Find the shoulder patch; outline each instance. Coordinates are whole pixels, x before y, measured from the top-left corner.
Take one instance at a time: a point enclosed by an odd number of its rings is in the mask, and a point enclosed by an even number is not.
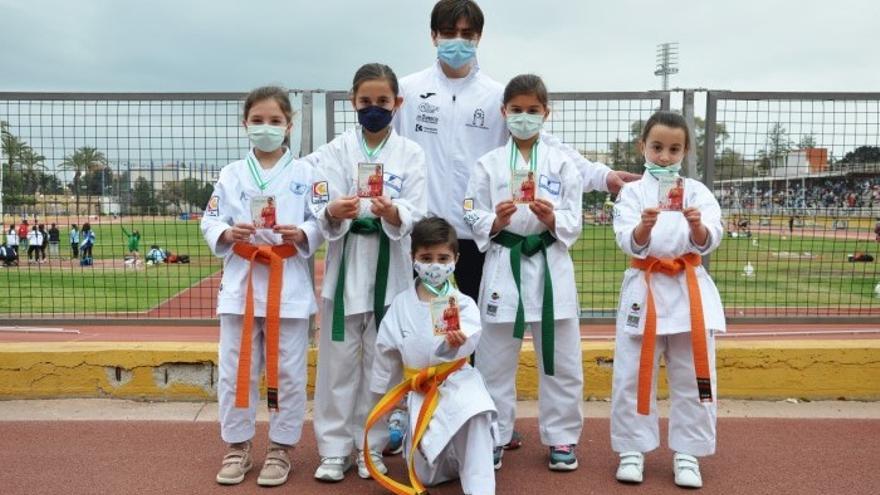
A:
[[[312,193],[311,202],[314,204],[320,204],[329,202],[329,187],[327,181],[321,181],[312,183]]]
[[[213,194],[210,198],[205,210],[205,215],[215,217],[219,216],[219,196]]]

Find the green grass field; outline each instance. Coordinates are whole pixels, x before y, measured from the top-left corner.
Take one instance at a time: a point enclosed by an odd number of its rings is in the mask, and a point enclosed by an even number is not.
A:
[[[153,243],[177,253],[191,255],[192,263],[188,265],[165,265],[134,270],[122,268],[121,261],[126,253],[125,239],[118,224],[95,224],[98,241],[94,251],[97,264],[87,269],[66,261],[43,265],[28,265],[26,260],[17,268],[0,269],[0,284],[7,289],[6,297],[0,298],[0,315],[43,314],[47,315],[142,312],[154,307],[220,269],[220,260],[210,254],[199,232],[198,221],[163,220],[134,221],[133,226],[142,232],[141,257]],[[757,234],[751,239],[725,239],[712,259],[710,268],[726,307],[836,307],[880,309],[880,300],[873,295],[874,287],[880,280],[880,243],[796,236],[784,239],[781,235]],[[620,282],[628,261],[616,246],[610,227],[586,226],[581,241],[572,249],[582,308],[606,315],[616,307]],[[850,263],[845,256],[855,251],[866,251],[879,260],[872,263]],[[747,260],[755,267],[755,277],[741,276]],[[62,256],[69,256],[64,234],[61,249]],[[198,300],[199,305],[214,305],[214,300]],[[323,250],[316,256],[323,260]]]

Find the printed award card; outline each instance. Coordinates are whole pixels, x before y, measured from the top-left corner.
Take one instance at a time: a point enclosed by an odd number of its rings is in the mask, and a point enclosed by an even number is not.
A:
[[[676,175],[662,175],[657,179],[659,180],[658,197],[658,207],[664,211],[682,211],[684,199],[684,179]]]
[[[357,175],[357,195],[362,198],[368,198],[379,197],[383,195],[383,187],[384,183],[383,174],[383,165],[380,163],[372,163],[362,162],[358,164]]]
[[[530,203],[535,200],[536,190],[536,184],[535,173],[530,170],[514,170],[511,174],[511,187],[512,199],[514,203]]]
[[[432,320],[433,330],[434,335],[444,335],[449,331],[460,330],[460,326],[459,307],[455,295],[450,295],[432,299],[430,304]]]
[[[277,206],[274,196],[257,196],[251,199],[251,212],[253,224],[257,229],[272,229],[277,223]]]

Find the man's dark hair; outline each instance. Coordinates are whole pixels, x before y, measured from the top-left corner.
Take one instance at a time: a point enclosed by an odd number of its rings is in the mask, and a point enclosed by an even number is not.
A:
[[[482,11],[478,5],[472,0],[441,0],[435,4],[431,14],[430,27],[432,32],[450,31],[455,29],[457,23],[460,18],[465,18],[469,23],[474,32],[481,35],[483,30],[484,20],[484,16]]]
[[[434,246],[440,244],[445,244],[449,246],[453,253],[457,255],[459,250],[457,235],[451,224],[441,217],[428,217],[421,220],[414,225],[411,235],[411,250],[414,255],[419,248]]]

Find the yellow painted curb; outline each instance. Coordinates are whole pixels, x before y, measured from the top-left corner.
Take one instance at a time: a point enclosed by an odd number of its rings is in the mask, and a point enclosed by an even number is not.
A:
[[[217,375],[217,344],[156,342],[144,343],[41,343],[0,343],[0,399],[91,397],[108,397],[151,400],[202,400],[215,398]],[[720,397],[746,399],[778,399],[783,398],[880,400],[880,340],[730,341],[718,341],[717,368]],[[614,345],[609,342],[586,342],[581,344],[585,376],[585,397],[600,399],[610,397]],[[537,399],[538,373],[533,346],[528,342],[523,345],[517,379],[518,398],[523,400]],[[317,350],[311,349],[308,356],[308,392],[312,395]],[[665,396],[665,373],[661,364],[660,395]]]

